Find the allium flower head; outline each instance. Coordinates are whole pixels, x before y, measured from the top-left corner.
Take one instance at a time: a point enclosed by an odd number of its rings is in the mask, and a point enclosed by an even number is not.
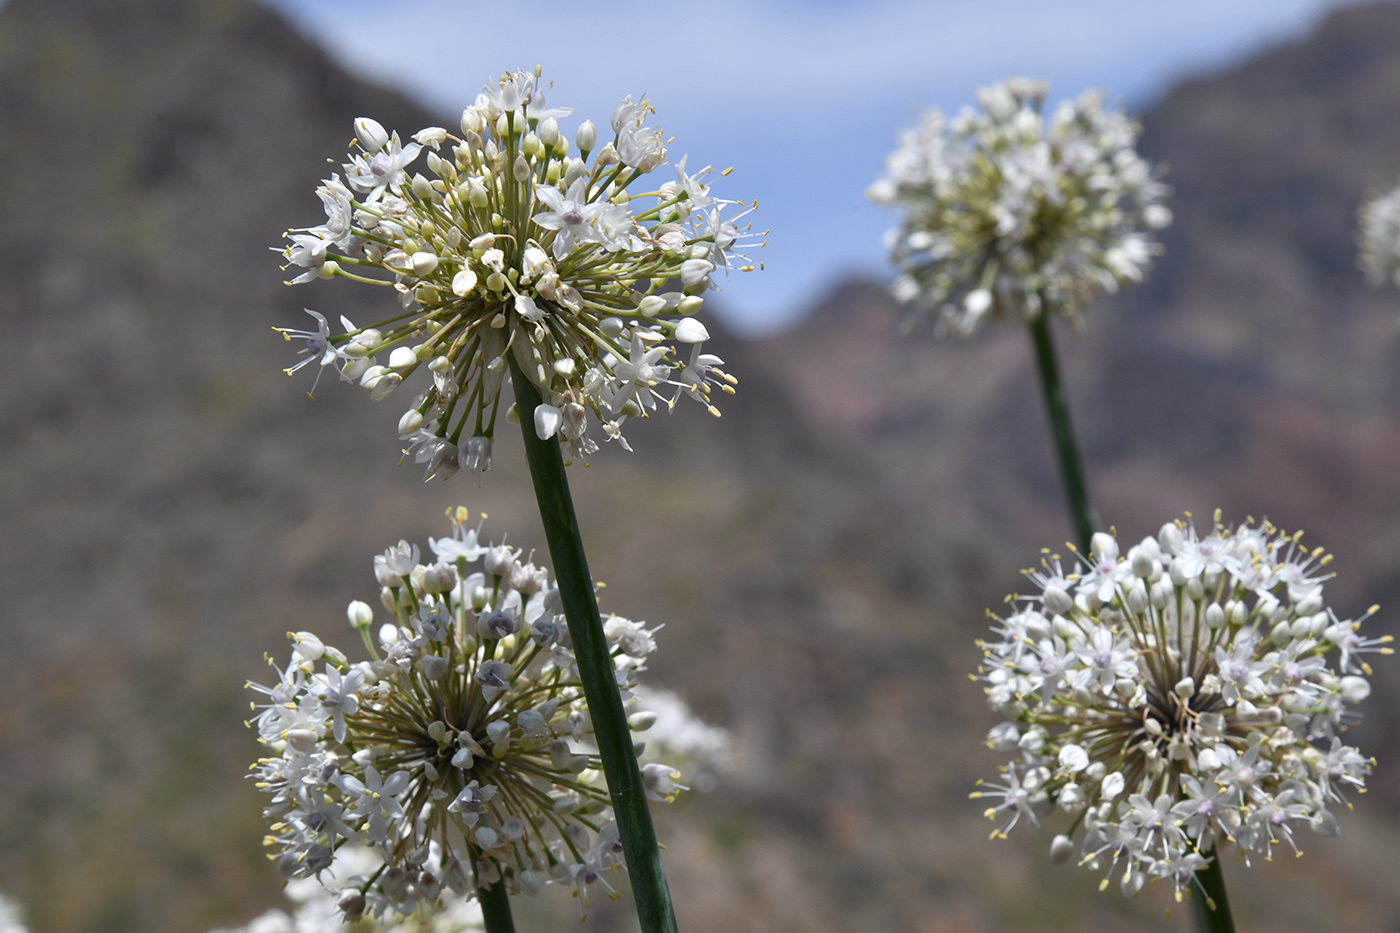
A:
[[[979,671],[992,709],[1006,719],[989,733],[988,746],[1018,756],[972,796],[993,802],[986,812],[1001,837],[1022,820],[1036,824],[1057,808],[1067,814],[1069,828],[1052,842],[1052,858],[1066,862],[1078,848],[1081,863],[1118,880],[1129,897],[1148,880],[1167,879],[1178,896],[1213,849],[1235,848],[1246,864],[1256,853],[1270,859],[1276,847],[1298,852],[1300,828],[1331,836],[1339,830],[1329,807],[1362,790],[1373,763],[1340,739],[1347,725],[1359,719],[1349,708],[1369,695],[1370,654],[1391,654],[1390,637],[1365,638],[1359,627],[1377,608],[1354,621],[1340,619],[1322,598],[1330,557],[1267,523],[1224,527],[1217,512],[1214,529],[1201,538],[1191,523],[1172,522],[1121,555],[1115,538],[1099,532],[1074,573],[1066,574],[1058,556],[1047,556],[1040,570],[1026,572],[1037,591],[1011,600],[1012,613],[995,621]]]
[[[552,881],[574,887],[583,905],[597,886],[612,894],[606,875],[623,859],[559,595],[547,573],[504,544],[476,547],[480,524],[469,530],[466,509],[456,509],[453,537],[431,541],[438,562],[417,564],[418,550],[401,542],[374,560],[381,602],[391,617],[374,632],[373,614],[366,602],[351,602],[346,617],[362,638],[372,660],[356,663],[309,632],[293,633],[293,657],[272,686],[249,685],[269,698],[254,717],[260,740],[272,753],[252,766],[259,788],[270,795],[268,844],[279,872],[291,878],[316,877],[336,894],[345,917],[406,915],[504,879],[509,891],[532,893]],[[630,693],[654,645],[654,628],[612,615],[604,624],[618,686],[638,729],[654,720]],[[647,765],[651,797],[670,800],[683,788],[673,762]]]
[[[1152,233],[1170,223],[1171,213],[1161,202],[1167,193],[1156,170],[1133,150],[1139,130],[1122,112],[1106,107],[1101,92],[1089,91],[1056,107],[1048,118],[1041,112],[1048,87],[1041,81],[1015,79],[978,90],[978,110],[966,109],[951,121],[936,109],[925,112],[917,127],[900,133],[896,150],[886,160],[886,175],[870,186],[869,197],[902,211],[901,224],[888,235],[893,260],[901,271],[893,288],[897,298],[931,320],[937,332],[969,337],[985,319],[1033,319],[1047,309],[1076,320],[1081,306],[1100,293],[1143,278],[1158,247]]]
[[[723,361],[702,351],[709,332],[694,316],[720,273],[752,269],[737,251],[746,245],[742,205],[710,194],[710,167],[691,174],[683,157],[665,179],[649,179],[668,159],[660,130],[646,125],[653,112],[650,101],[626,99],[614,110],[603,140],[591,120],[579,126],[571,142],[558,123],[572,111],[547,106],[537,72],[508,74],[489,82],[462,114],[459,132],[425,127],[406,144],[369,117],[356,120],[350,160],[318,189],[326,223],[287,232],[286,267],[301,270],[290,282],[337,277],[389,287],[397,294],[382,319],[362,328],[341,317],[344,333],[331,336],[324,317],[312,311],[317,330],[280,329],[288,339],[305,338],[307,355],[293,370],[315,361],[382,400],[420,369],[427,370],[399,424],[400,436],[428,476],[486,469],[509,352],[546,401],[535,413],[535,430],[564,444],[567,458],[585,458],[598,447],[589,429],[590,414],[602,423],[604,436],[626,446],[622,423],[689,395],[717,414],[710,397],[715,387],[731,393],[734,380],[717,368]]]
[[[1364,202],[1359,211],[1360,265],[1373,285],[1393,284],[1400,285],[1400,187]]]

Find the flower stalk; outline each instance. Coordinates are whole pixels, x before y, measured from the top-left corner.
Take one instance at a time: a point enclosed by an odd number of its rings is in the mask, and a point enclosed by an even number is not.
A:
[[[1210,859],[1210,864],[1196,873],[1196,878],[1202,889],[1193,893],[1194,912],[1198,929],[1203,933],[1234,933],[1235,927],[1230,909],[1219,860],[1213,848],[1204,854]]]
[[[1082,464],[1070,419],[1049,325],[1049,314],[1043,311],[1029,323],[1036,356],[1041,386],[1057,454],[1069,512],[1081,552],[1091,554],[1091,540],[1097,524],[1084,479]]]
[[[486,933],[514,933],[515,929],[507,890],[504,881],[498,881],[490,886],[479,888],[477,896],[480,904]]]
[[[535,408],[543,403],[534,384],[524,376],[514,353],[507,353],[529,468],[567,622],[622,843],[642,933],[674,933],[677,928],[644,787],[605,638],[566,474],[560,443],[539,437],[535,425]]]

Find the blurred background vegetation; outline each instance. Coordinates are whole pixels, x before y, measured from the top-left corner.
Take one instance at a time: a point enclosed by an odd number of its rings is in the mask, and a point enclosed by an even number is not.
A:
[[[343,73],[277,15],[247,0],[12,0],[0,9],[0,347],[0,634],[9,664],[0,685],[0,888],[25,904],[34,931],[192,931],[245,921],[278,901],[277,882],[261,851],[261,801],[242,776],[259,749],[247,728],[244,680],[267,678],[263,654],[285,655],[287,630],[308,629],[349,647],[344,604],[375,597],[369,557],[400,538],[443,534],[442,510],[459,502],[491,514],[488,531],[527,548],[543,544],[516,441],[502,433],[492,474],[421,487],[392,444],[399,409],[325,380],[312,403],[271,326],[306,326],[302,306],[368,320],[371,295],[332,281],[287,290],[270,252],[285,227],[320,214],[311,192],[364,113],[404,132],[451,120]],[[692,795],[658,814],[682,929],[697,930],[1184,930],[1185,912],[1164,924],[1160,889],[1127,903],[1087,871],[1048,865],[1049,832],[1025,831],[997,844],[966,792],[999,761],[981,742],[994,720],[968,674],[979,660],[973,641],[1040,549],[1069,537],[1024,335],[1012,328],[964,346],[898,338],[899,315],[877,282],[851,281],[829,293],[793,330],[758,342],[717,334],[713,346],[742,381],[717,422],[692,405],[635,430],[635,455],[610,447],[571,477],[605,608],[665,626],[650,678],[734,733],[737,767],[711,795]],[[1400,170],[1400,6],[1376,4],[1338,11],[1310,36],[1216,75],[1179,84],[1143,114],[1145,155],[1169,163],[1175,218],[1151,282],[1088,311],[1086,330],[1060,342],[1098,510],[1131,543],[1183,511],[1269,518],[1336,553],[1331,603],[1347,615],[1381,602],[1373,633],[1395,632],[1400,599],[1400,293],[1369,291],[1355,266],[1354,209]],[[1225,871],[1242,928],[1299,931],[1400,929],[1400,670],[1383,661],[1356,742],[1380,764],[1339,839],[1306,839],[1306,858]],[[550,889],[521,911],[526,930],[573,920],[574,903]],[[627,929],[622,913],[599,909],[590,929]]]

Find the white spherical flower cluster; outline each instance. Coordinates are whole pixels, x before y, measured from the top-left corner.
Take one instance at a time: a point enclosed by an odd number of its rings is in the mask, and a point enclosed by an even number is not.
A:
[[[1120,283],[1141,281],[1158,247],[1151,232],[1170,224],[1171,212],[1161,203],[1167,192],[1157,170],[1133,150],[1139,128],[1120,111],[1106,108],[1100,91],[1089,91],[1056,107],[1047,121],[1041,110],[1047,90],[1045,82],[1016,79],[977,90],[979,110],[967,109],[950,121],[937,109],[926,112],[917,127],[901,132],[896,150],[887,158],[886,173],[867,192],[874,201],[901,209],[901,225],[887,236],[893,260],[901,270],[892,290],[897,298],[931,320],[937,333],[967,337],[989,318],[1033,320],[1046,310],[1076,320],[1080,307],[1101,292],[1114,292]]]
[[[301,269],[292,284],[330,276],[392,287],[400,300],[397,311],[364,328],[340,318],[346,332],[334,336],[325,317],[311,310],[316,330],[278,329],[288,338],[305,338],[304,358],[287,372],[309,365],[332,366],[381,401],[422,367],[430,375],[399,421],[400,436],[429,476],[488,469],[501,387],[511,353],[545,400],[534,414],[539,437],[558,437],[568,459],[584,459],[598,448],[589,431],[589,412],[601,421],[605,437],[628,447],[620,429],[625,421],[689,395],[718,415],[710,397],[714,387],[732,393],[733,378],[717,368],[723,361],[701,348],[709,333],[695,315],[719,273],[752,269],[738,252],[749,232],[736,226],[748,211],[710,194],[707,167],[692,176],[680,158],[672,180],[635,184],[667,162],[661,131],[644,125],[654,112],[649,101],[622,100],[610,116],[611,140],[601,140],[591,120],[577,127],[572,144],[558,122],[572,110],[548,106],[537,73],[511,73],[489,83],[461,116],[459,135],[437,126],[420,130],[407,145],[369,117],[356,120],[350,161],[317,190],[327,215],[324,224],[288,231],[287,266]],[[425,175],[412,166],[425,153]]]
[[[1058,808],[1073,822],[1050,846],[1053,860],[1066,862],[1078,848],[1081,863],[1110,876],[1119,871],[1122,891],[1132,897],[1148,879],[1168,881],[1178,897],[1215,849],[1236,848],[1246,864],[1255,853],[1271,859],[1275,846],[1298,850],[1297,827],[1332,836],[1339,830],[1330,806],[1361,790],[1374,762],[1341,741],[1340,733],[1359,717],[1348,709],[1369,695],[1367,653],[1391,654],[1390,637],[1366,638],[1359,633],[1361,620],[1342,620],[1322,601],[1330,556],[1301,546],[1301,534],[1285,535],[1268,523],[1224,527],[1217,513],[1212,533],[1200,538],[1191,523],[1172,522],[1121,555],[1115,538],[1099,532],[1075,574],[1065,572],[1057,555],[1048,555],[1040,570],[1026,572],[1039,591],[1010,602],[1016,611],[996,620],[979,673],[992,708],[1006,719],[989,733],[988,746],[1019,757],[1001,768],[1001,783],[983,783],[973,797],[994,800],[985,814],[998,824],[992,837],[1002,837],[1023,818],[1035,824]]]
[[[1400,187],[1363,203],[1358,212],[1359,222],[1360,264],[1373,285],[1400,284]]]
[[[465,896],[503,879],[509,892],[533,893],[550,881],[573,886],[583,906],[596,885],[614,893],[605,877],[623,858],[559,594],[547,573],[504,544],[484,546],[465,509],[451,511],[453,535],[428,541],[437,560],[424,564],[418,547],[402,541],[373,560],[382,604],[392,617],[375,631],[371,607],[362,601],[351,602],[346,614],[372,659],[357,664],[310,632],[293,633],[293,657],[272,686],[249,685],[269,698],[254,718],[260,741],[274,753],[252,766],[258,787],[273,797],[265,812],[273,830],[267,839],[278,871],[289,877],[316,876],[333,889],[345,917],[406,915],[437,905],[449,892]],[[630,692],[655,645],[652,629],[614,614],[603,623],[617,682],[634,720],[645,713]],[[684,788],[673,765],[658,762],[643,769],[651,798],[669,800]],[[376,855],[369,870],[342,866],[341,851],[367,845]]]

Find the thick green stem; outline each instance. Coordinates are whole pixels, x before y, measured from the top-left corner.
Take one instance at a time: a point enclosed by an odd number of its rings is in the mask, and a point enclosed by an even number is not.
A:
[[[477,893],[483,916],[486,933],[515,933],[510,904],[504,881],[499,881],[483,889],[479,888]]]
[[[1049,326],[1049,308],[1043,310],[1029,325],[1035,348],[1041,385],[1056,447],[1068,506],[1082,552],[1087,557],[1091,555],[1090,541],[1097,523],[1087,494],[1080,457],[1072,429]]]
[[[1210,864],[1196,873],[1196,879],[1201,886],[1200,890],[1193,891],[1193,904],[1198,930],[1202,933],[1234,933],[1235,929],[1224,884],[1223,875],[1216,849],[1201,853],[1211,860]]]
[[[677,928],[645,792],[601,620],[572,501],[558,440],[540,440],[534,426],[534,409],[542,402],[537,389],[522,373],[513,353],[507,353],[529,466],[559,590],[625,856],[642,933],[675,933]]]

